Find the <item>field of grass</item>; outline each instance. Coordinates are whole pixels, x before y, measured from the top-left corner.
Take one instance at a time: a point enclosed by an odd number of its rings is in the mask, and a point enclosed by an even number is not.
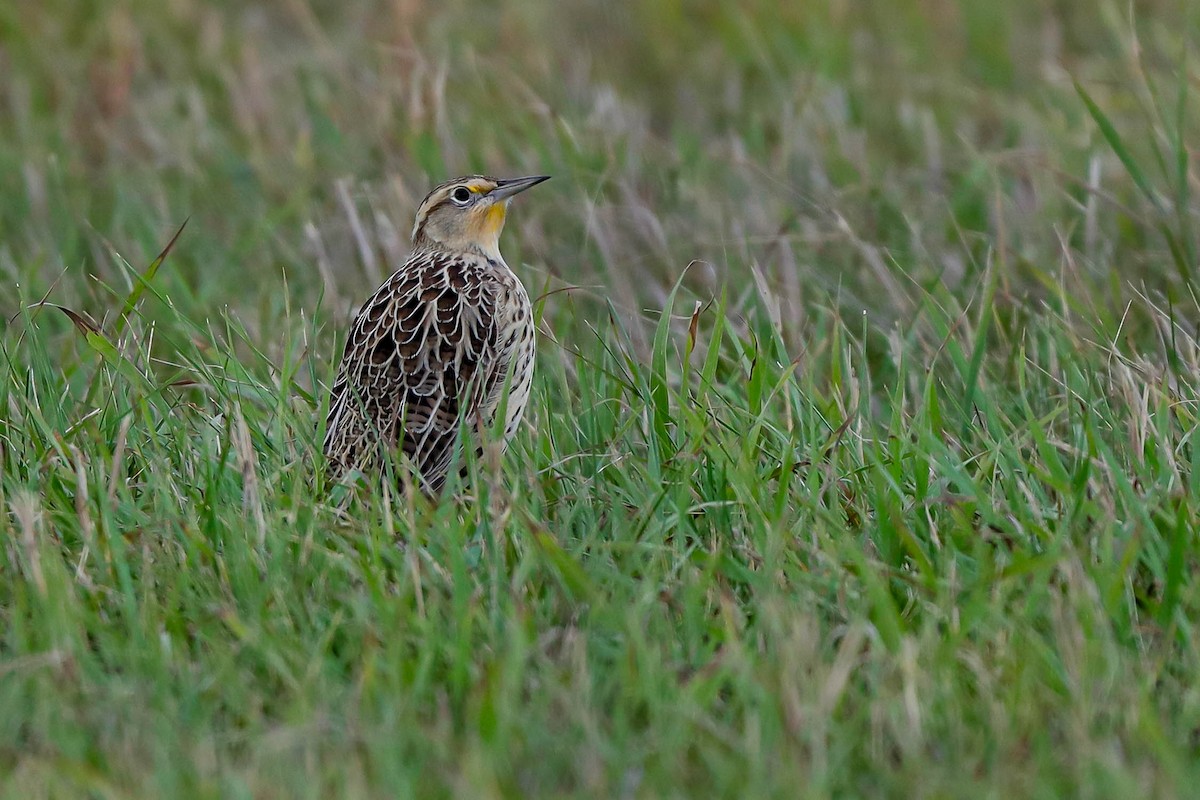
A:
[[[1186,0],[757,0],[512,2],[321,0],[8,0],[0,5],[0,750],[0,798],[653,797],[1189,797],[1200,780],[1200,171],[1200,6]],[[473,479],[436,503],[381,490],[327,486],[319,468],[327,387],[353,307],[404,257],[414,206],[434,182],[472,171],[555,176],[514,204],[502,249],[539,302],[539,367],[527,421],[509,452],[470,464]],[[188,219],[168,258],[154,259]]]

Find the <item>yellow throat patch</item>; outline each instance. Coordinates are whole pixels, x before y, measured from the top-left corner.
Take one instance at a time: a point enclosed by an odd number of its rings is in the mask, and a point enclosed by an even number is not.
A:
[[[506,218],[506,202],[499,202],[491,205],[486,211],[480,226],[481,238],[486,242],[493,242],[498,240]]]

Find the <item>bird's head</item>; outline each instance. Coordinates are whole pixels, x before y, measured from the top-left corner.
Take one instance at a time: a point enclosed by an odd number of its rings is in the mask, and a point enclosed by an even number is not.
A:
[[[414,246],[439,246],[445,249],[467,251],[474,250],[499,261],[499,238],[504,224],[508,202],[513,196],[549,178],[549,176],[535,176],[511,179],[498,179],[482,176],[468,176],[444,183],[433,189],[420,205],[417,213],[412,235]]]

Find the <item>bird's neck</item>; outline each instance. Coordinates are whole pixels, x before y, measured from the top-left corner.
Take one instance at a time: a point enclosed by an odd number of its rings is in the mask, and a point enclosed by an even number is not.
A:
[[[413,252],[426,251],[437,251],[453,253],[476,257],[482,257],[502,265],[507,265],[500,252],[498,238],[484,240],[458,241],[453,243],[438,241],[424,235],[420,235],[413,240]]]

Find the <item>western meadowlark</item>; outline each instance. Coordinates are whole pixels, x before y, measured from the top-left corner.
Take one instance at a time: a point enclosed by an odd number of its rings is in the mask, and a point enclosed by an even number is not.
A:
[[[381,468],[389,454],[401,451],[416,471],[422,489],[436,493],[444,483],[458,439],[459,424],[491,426],[501,405],[504,386],[509,386],[504,423],[504,443],[515,433],[529,397],[535,354],[535,335],[531,304],[524,286],[504,261],[498,246],[510,198],[550,177],[536,176],[505,180],[470,175],[434,187],[418,208],[412,235],[413,250],[407,261],[363,304],[351,326],[333,386],[323,449],[335,478],[355,469],[365,472]]]

